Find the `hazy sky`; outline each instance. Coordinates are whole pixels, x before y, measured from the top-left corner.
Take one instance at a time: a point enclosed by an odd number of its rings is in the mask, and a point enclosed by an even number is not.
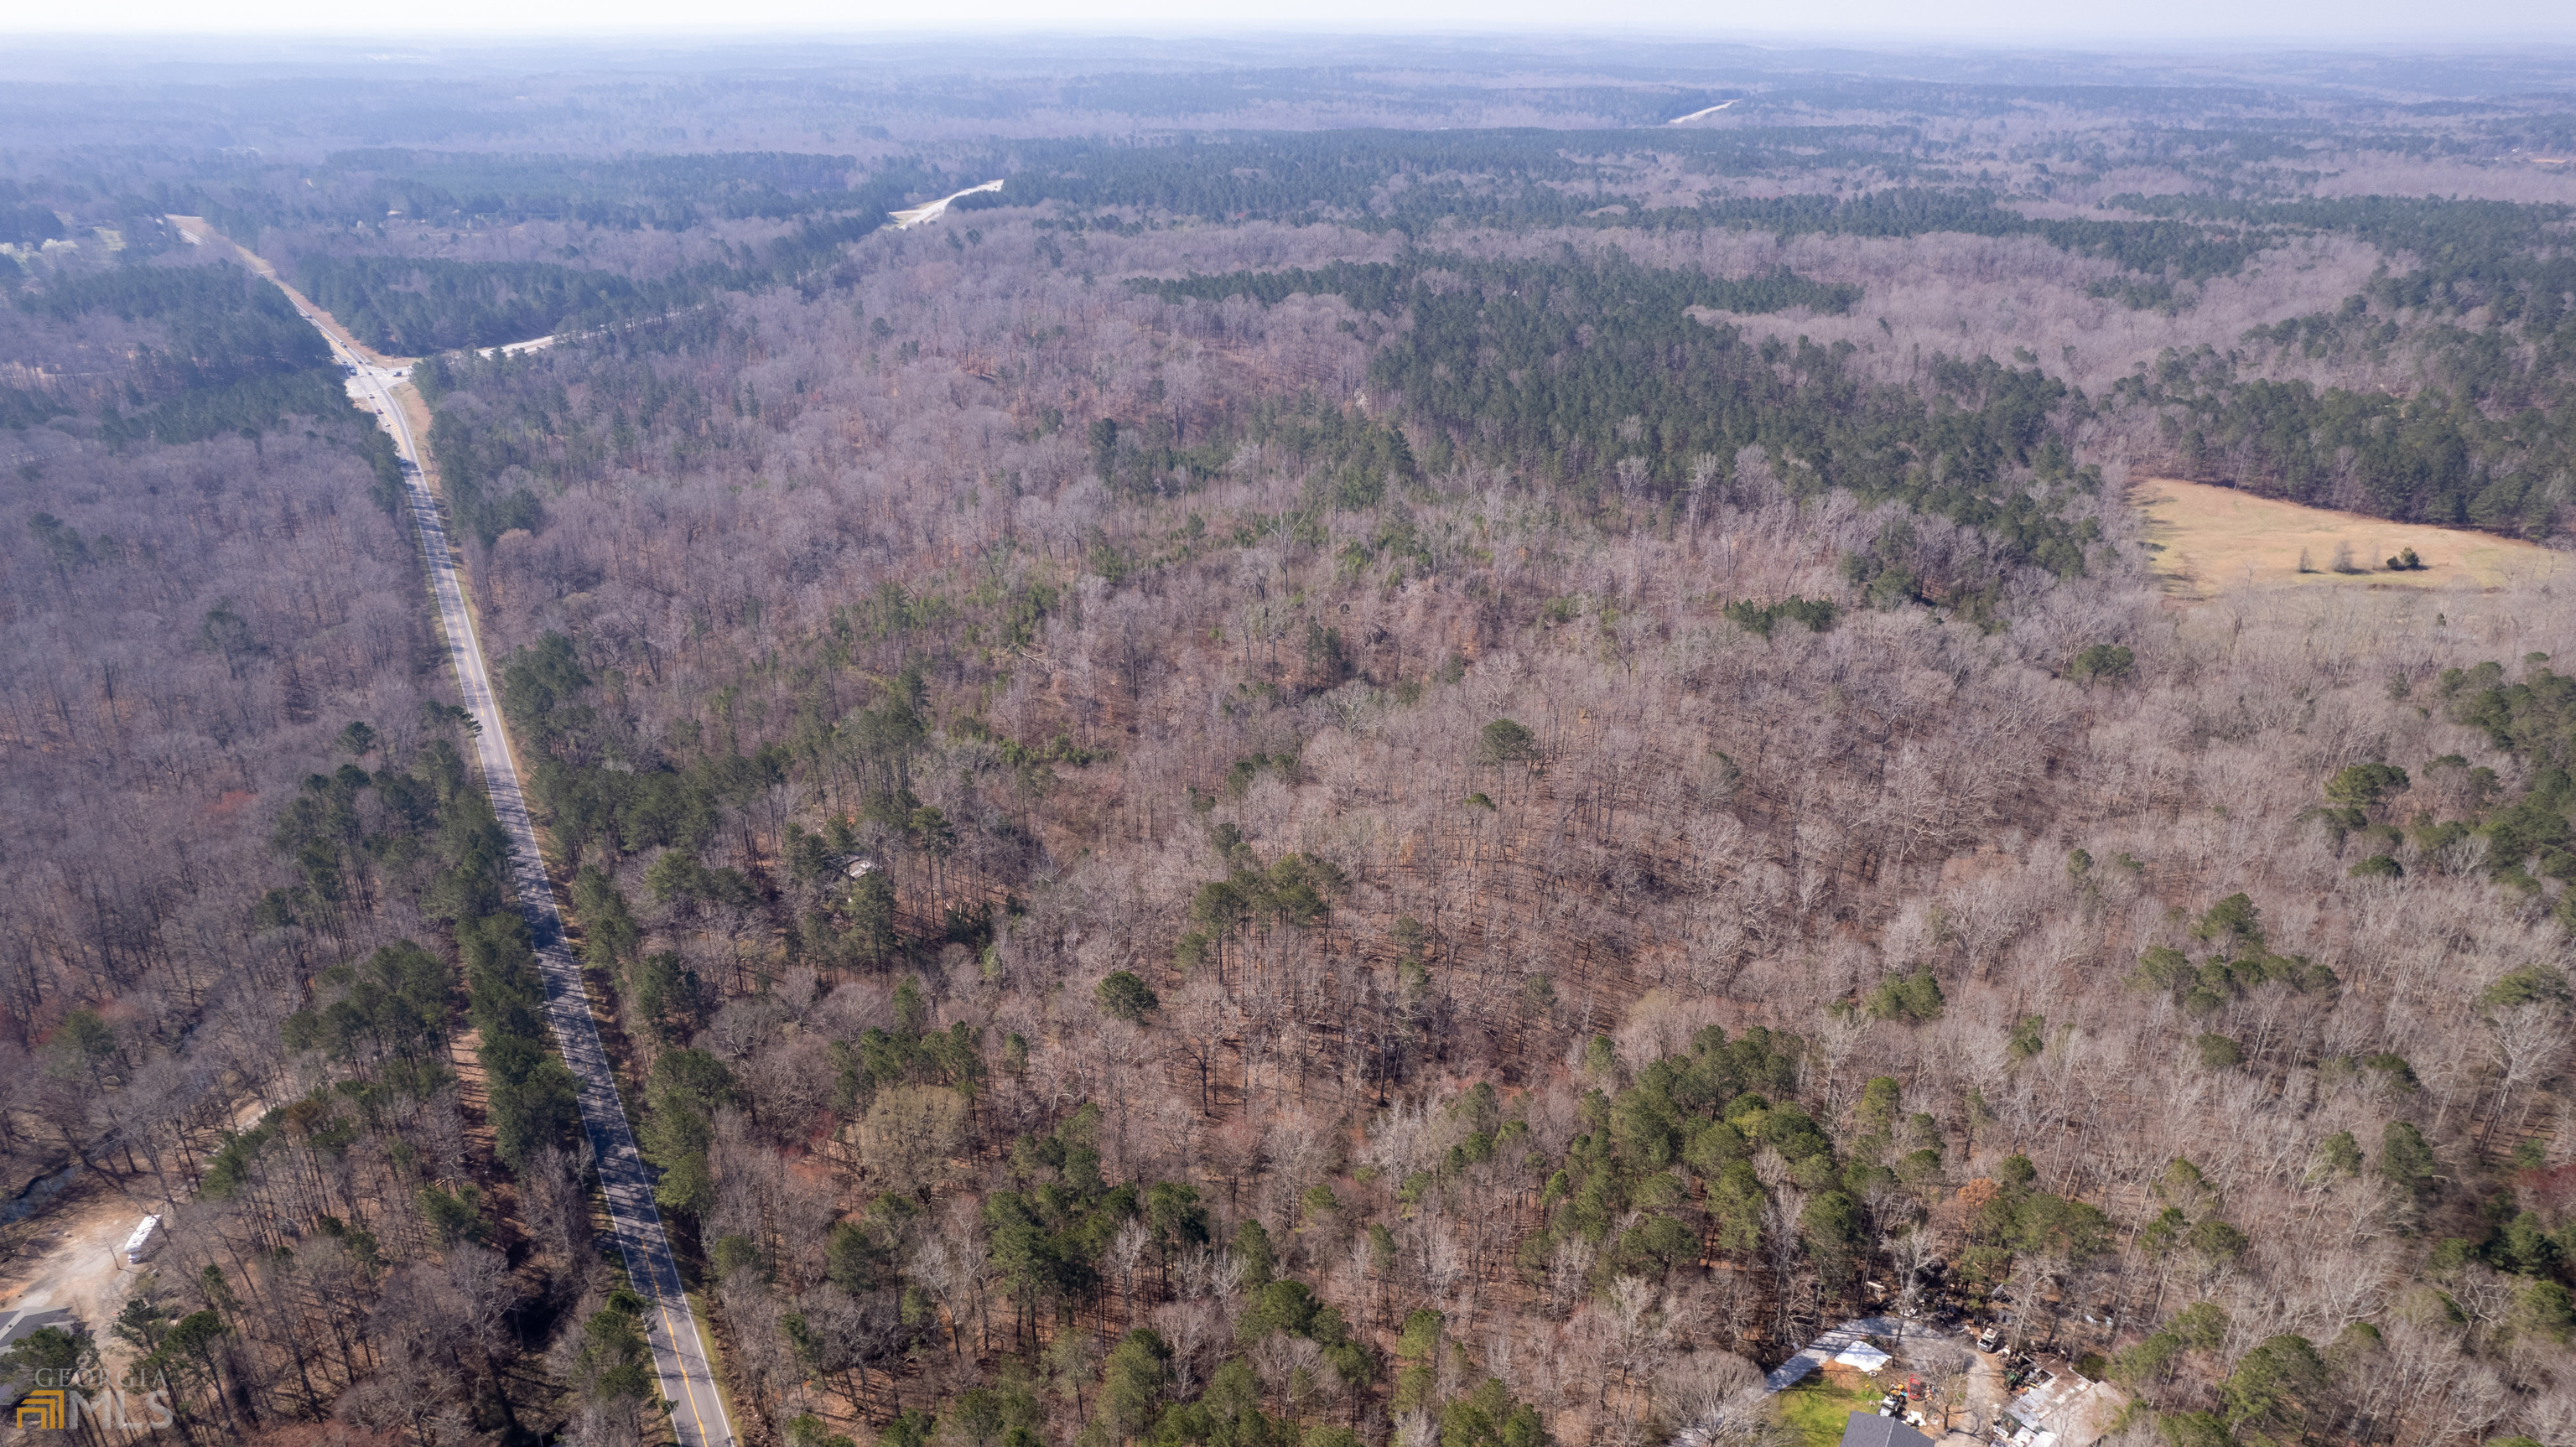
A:
[[[1219,6],[1203,0],[910,0],[480,0],[451,0],[390,6],[343,0],[88,0],[76,4],[42,3],[0,3],[0,30],[21,32],[606,35],[662,32],[851,34],[935,30],[1219,32],[1244,29],[1360,32],[1619,31],[1882,41],[1925,36],[2005,44],[2119,39],[2267,41],[2323,50],[2395,40],[2457,45],[2513,39],[2576,40],[2576,4],[2557,0],[2172,0],[1963,0],[1926,4],[1919,0],[1396,0],[1240,0]]]

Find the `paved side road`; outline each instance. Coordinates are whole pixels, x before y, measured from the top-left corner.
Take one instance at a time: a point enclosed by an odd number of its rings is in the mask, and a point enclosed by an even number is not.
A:
[[[357,372],[350,391],[379,413],[405,464],[406,492],[465,707],[481,727],[475,746],[493,808],[513,847],[512,887],[536,944],[545,979],[548,1016],[565,1061],[579,1083],[581,1112],[616,1236],[635,1289],[649,1303],[648,1338],[681,1447],[733,1447],[735,1440],[654,1201],[652,1175],[640,1155],[593,1018],[578,965],[564,941],[561,915],[542,865],[520,781],[441,513],[421,469],[421,455],[392,391],[408,369],[374,366],[317,323],[337,354]]]

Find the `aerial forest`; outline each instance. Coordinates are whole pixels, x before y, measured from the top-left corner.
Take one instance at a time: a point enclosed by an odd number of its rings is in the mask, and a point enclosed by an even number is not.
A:
[[[1810,1447],[1764,1374],[1855,1317],[1980,1332],[2107,1386],[2115,1447],[2576,1447],[2576,609],[2576,109],[2527,57],[2089,62],[1482,42],[1389,57],[1315,38],[1262,62],[900,43],[803,66],[571,51],[540,70],[495,56],[306,95],[242,70],[235,88],[15,80],[0,214],[0,1312],[51,1288],[77,1316],[0,1352],[9,1401],[48,1367],[157,1372],[186,1443],[640,1447],[676,1437],[538,966],[542,950],[433,599],[398,452],[303,309],[397,362],[571,949],[740,1443],[785,1447]],[[2164,478],[2497,552],[2506,577],[2400,555],[2183,584],[2138,490]],[[1915,1356],[1961,1444],[2011,1432],[1966,1346]],[[78,1266],[68,1245],[156,1213],[167,1237],[149,1263]],[[889,214],[1001,179],[915,226]]]

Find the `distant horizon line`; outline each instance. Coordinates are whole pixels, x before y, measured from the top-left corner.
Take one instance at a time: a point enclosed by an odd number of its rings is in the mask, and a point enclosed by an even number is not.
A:
[[[1709,29],[1611,21],[1585,27],[1494,22],[1475,27],[1335,25],[1210,27],[1128,22],[1096,26],[961,24],[944,28],[823,26],[788,21],[721,26],[682,23],[625,25],[618,28],[498,28],[335,30],[287,21],[231,28],[18,26],[0,19],[0,35],[69,47],[93,44],[240,42],[273,45],[287,39],[303,54],[366,45],[519,48],[535,45],[625,45],[713,41],[747,46],[829,43],[864,45],[1008,40],[1159,43],[1297,41],[1528,42],[1571,39],[1610,43],[1732,45],[1764,51],[1822,47],[1870,52],[1931,44],[1962,53],[2011,55],[2068,54],[2130,60],[2208,52],[2329,55],[2435,54],[2454,57],[2488,55],[2540,46],[2576,53],[2576,27],[2462,33],[2455,24],[2438,34],[2365,33],[2322,44],[2310,34],[2251,32],[2152,33],[2111,29],[2032,32],[2027,29],[1905,29],[1872,26],[1841,29]],[[241,57],[200,57],[204,63],[240,63]]]

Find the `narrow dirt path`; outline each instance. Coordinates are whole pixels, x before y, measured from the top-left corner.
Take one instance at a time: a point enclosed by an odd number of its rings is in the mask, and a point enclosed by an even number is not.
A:
[[[2002,1353],[1974,1353],[1968,1377],[1966,1426],[1970,1434],[1980,1434],[2002,1414],[2011,1397],[2005,1377]]]

